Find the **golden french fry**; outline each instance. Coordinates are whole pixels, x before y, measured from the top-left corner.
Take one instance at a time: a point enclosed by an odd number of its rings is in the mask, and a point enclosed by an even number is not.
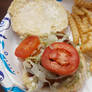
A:
[[[79,37],[81,37],[81,41],[83,45],[84,44],[88,42],[88,34],[83,34]]]
[[[75,5],[76,5],[80,8],[78,9],[82,9],[80,10],[84,12],[84,15],[80,17],[80,15],[76,13],[77,12],[73,10],[73,14],[72,15],[74,18],[76,22],[79,29],[80,36],[82,44],[81,47],[81,51],[89,56],[91,56],[92,58],[92,1],[90,2],[89,2],[85,0],[75,0]]]
[[[82,4],[83,6],[83,0],[75,0],[75,5],[81,6]]]
[[[86,28],[86,27],[83,23],[81,18],[77,15],[76,14],[72,14],[72,15],[74,18],[77,24],[79,29],[79,33],[82,34],[84,34],[88,32],[88,28]]]
[[[88,32],[88,39],[91,40],[92,40],[92,32]]]
[[[92,26],[92,12],[85,8],[81,8],[81,10],[82,10],[86,13],[90,23]]]
[[[82,44],[80,48],[82,52],[87,54],[87,55],[92,57],[92,40],[89,40],[86,44]]]
[[[74,19],[70,13],[68,13],[69,22],[72,33],[73,37],[73,41],[76,45],[79,44],[79,34],[78,29],[76,23]]]
[[[92,12],[92,8],[91,9],[87,9]]]
[[[84,29],[86,33],[90,31],[89,28],[90,25],[87,17],[83,17],[82,22],[85,28],[86,29]]]
[[[88,30],[88,32],[92,32],[92,26],[89,22],[87,17],[83,17],[82,21],[84,25],[85,25]]]
[[[90,8],[88,9],[92,8],[92,1],[89,2],[85,0],[75,0],[75,5],[79,5],[77,6],[81,7]]]
[[[87,25],[85,26],[89,27],[89,22],[87,17],[83,17],[82,21],[84,25]]]
[[[80,26],[82,22],[81,18],[77,15],[76,14],[72,14],[72,15],[76,22],[79,28],[80,28]]]
[[[92,25],[89,26],[89,31],[92,32]]]
[[[82,52],[87,54],[87,55],[92,57],[92,32],[88,32],[88,42],[86,44],[82,44],[81,46],[81,50]]]
[[[72,8],[72,12],[78,15],[84,15],[85,13],[77,6],[73,6]]]
[[[92,10],[92,1],[88,2],[85,0],[84,1],[83,7],[87,8],[91,8]]]
[[[84,34],[88,32],[89,30],[87,26],[82,23],[81,22],[80,28],[81,30],[81,34]]]

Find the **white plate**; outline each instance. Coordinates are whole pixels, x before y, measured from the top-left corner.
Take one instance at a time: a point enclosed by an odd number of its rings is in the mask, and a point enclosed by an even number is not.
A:
[[[20,41],[19,37],[16,35],[17,34],[13,32],[11,26],[11,20],[9,15],[7,12],[7,14],[3,20],[2,21],[0,25],[0,81],[6,91],[6,92],[10,91],[8,92],[23,92],[25,91],[22,81],[23,66],[22,65],[20,61],[19,63],[19,61],[14,54],[15,49],[19,43]],[[91,89],[92,82],[92,78],[91,78],[87,80],[84,86],[80,92],[92,92],[92,87]],[[71,9],[73,4],[73,0],[64,0],[61,2],[59,3],[62,3],[64,7],[70,11],[71,11]],[[59,1],[61,0],[57,0]]]

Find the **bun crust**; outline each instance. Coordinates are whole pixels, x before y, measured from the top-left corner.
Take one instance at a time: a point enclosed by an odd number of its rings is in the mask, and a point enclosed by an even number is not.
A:
[[[30,1],[25,0],[21,1],[23,0],[14,0],[11,5],[8,11],[9,11],[9,13],[13,16],[11,17],[12,23],[12,27],[14,31],[20,35],[24,36],[25,35],[36,35],[40,36],[47,35],[47,34],[59,32],[63,30],[68,27],[68,22],[67,13],[63,6],[62,6],[60,2],[58,2],[55,0],[33,0],[29,2]]]

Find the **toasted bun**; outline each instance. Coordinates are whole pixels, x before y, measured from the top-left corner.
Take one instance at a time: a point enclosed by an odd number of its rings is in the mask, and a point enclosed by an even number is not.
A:
[[[26,4],[31,0],[13,0],[8,10],[8,12],[9,12],[11,16],[13,16],[19,12],[19,10],[25,6],[25,4]]]
[[[9,11],[12,16],[11,21],[12,19],[12,27],[14,31],[18,33],[18,34],[23,36],[24,35],[37,35],[41,36],[52,33],[52,32],[54,33],[64,30],[68,25],[68,20],[66,11],[63,6],[62,6],[60,2],[58,2],[55,0],[33,0],[29,2],[25,0],[21,1],[23,0],[14,0],[11,5],[9,9]],[[19,2],[20,1],[22,2]],[[14,7],[15,6],[17,7]]]

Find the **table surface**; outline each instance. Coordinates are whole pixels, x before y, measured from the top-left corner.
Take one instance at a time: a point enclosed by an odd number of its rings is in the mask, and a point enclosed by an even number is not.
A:
[[[7,12],[7,10],[12,0],[0,0],[0,21],[1,21]],[[4,92],[4,91],[1,86],[0,84],[0,92]]]

